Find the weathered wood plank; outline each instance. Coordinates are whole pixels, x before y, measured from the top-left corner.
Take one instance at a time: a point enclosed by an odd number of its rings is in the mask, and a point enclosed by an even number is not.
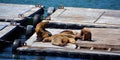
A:
[[[55,14],[54,12],[52,16],[51,14],[51,20],[55,20],[59,21],[57,20],[71,21],[76,22],[89,23],[93,23],[99,16],[100,15],[104,12],[99,10],[100,11],[96,10],[92,9],[94,10],[90,9],[78,8],[66,7],[62,10],[64,11],[60,11],[63,9],[57,9],[59,10],[55,11]],[[58,14],[59,11],[59,16]],[[61,12],[61,13],[60,14],[60,12]],[[56,16],[55,17],[55,15],[56,15]]]
[[[79,46],[84,47],[89,47],[102,48],[108,48],[119,49],[120,51],[120,32],[119,34],[120,30],[120,29],[115,29],[101,28],[90,28],[90,29],[92,33],[92,40],[94,41],[90,42],[92,41],[84,41],[78,40],[77,43]]]
[[[95,23],[104,24],[109,24],[118,25],[116,24],[120,25],[120,10],[105,10],[105,14]]]
[[[81,8],[67,7],[63,8],[65,9],[59,9],[54,12],[51,16],[51,22],[64,23],[69,23],[83,25],[97,26],[112,27],[119,27],[120,29],[120,13],[119,15],[120,11],[120,10],[113,10],[99,9],[95,9]]]
[[[13,4],[8,4],[0,3],[0,18],[1,20],[5,20],[10,21],[8,20],[13,20],[17,21],[25,19],[23,18],[25,17],[29,17],[31,15],[35,13],[41,9],[40,7],[35,7],[35,5],[27,5]],[[19,17],[19,14],[22,14],[23,16],[23,17]]]
[[[0,30],[4,29],[7,25],[0,25]]]
[[[9,33],[11,31],[17,27],[15,26],[8,26],[10,25],[7,26],[3,29],[0,31],[0,38],[1,38],[5,35]]]

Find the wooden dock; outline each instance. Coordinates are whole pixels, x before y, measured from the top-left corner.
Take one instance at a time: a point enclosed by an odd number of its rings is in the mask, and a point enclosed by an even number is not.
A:
[[[86,41],[78,40],[77,39],[76,44],[66,44],[68,45],[64,47],[56,46],[55,46],[50,43],[36,42],[36,35],[35,33],[24,43],[27,43],[27,46],[23,46],[19,47],[16,49],[18,54],[28,54],[45,55],[63,56],[72,57],[78,57],[85,56],[83,57],[93,58],[93,59],[98,56],[102,58],[103,56],[105,59],[106,55],[108,58],[116,58],[120,57],[120,23],[120,10],[113,10],[95,9],[78,8],[68,7],[64,7],[64,9],[57,9],[50,17],[51,19],[49,24],[48,25],[49,28],[47,30],[51,32],[53,35],[58,33],[66,29],[72,29],[74,31],[80,32],[82,27],[89,27],[92,33],[92,41]]]
[[[12,25],[8,22],[0,22],[0,46],[1,50],[6,47],[10,42],[11,44],[15,36],[17,36],[19,35],[15,33],[19,30],[18,29],[16,25]]]
[[[110,56],[120,56],[120,40],[119,42],[120,36],[119,38],[120,34],[120,30],[118,29],[102,28],[88,28],[90,29],[92,33],[92,38],[93,36],[92,40],[94,41],[87,41],[77,40],[76,42],[78,46],[76,50],[75,47],[76,49],[76,45],[74,44],[66,44],[68,45],[64,47],[56,46],[55,46],[50,43],[36,42],[36,36],[35,32],[27,41],[26,40],[27,46],[18,47],[17,50],[18,52],[16,53],[21,54],[34,54],[38,55],[42,54],[45,55],[43,54],[48,55],[53,55],[51,54],[61,56],[67,54],[65,55],[72,56],[76,57],[76,55],[81,56],[85,54],[86,55],[92,56],[93,55],[99,56],[103,55]],[[58,33],[66,29],[46,29],[51,32],[52,32],[53,35]],[[74,30],[73,28],[73,31],[80,32],[80,30]],[[109,49],[109,48],[111,48],[110,52]]]
[[[120,11],[120,10],[113,10],[99,9],[84,8],[80,8],[68,7],[64,7],[64,9],[58,9],[50,16],[52,24],[53,22],[58,23],[71,24],[75,24],[83,26],[88,26],[89,27],[91,26],[94,27],[92,26],[99,27],[97,26],[102,27],[113,27],[120,28],[120,13],[119,15]]]
[[[45,11],[41,10],[44,8],[42,7],[38,5],[39,6],[33,5],[28,5],[14,4],[8,4],[0,3],[0,21],[15,21],[21,23],[23,23],[24,20],[30,20],[31,18],[32,17],[36,14],[41,14]]]

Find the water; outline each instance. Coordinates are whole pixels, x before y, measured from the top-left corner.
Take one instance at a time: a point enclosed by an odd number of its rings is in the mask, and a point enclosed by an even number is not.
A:
[[[0,52],[0,60],[80,60],[80,58],[70,58],[64,57],[60,57],[46,56],[42,56],[28,55],[14,55],[11,53],[12,49],[11,51],[11,46],[10,46],[5,49],[4,50],[1,54]],[[86,60],[88,59],[83,59]]]
[[[20,4],[34,4],[32,5],[39,4],[44,5],[46,9],[51,6],[55,7],[56,8],[60,5],[62,5],[68,7],[75,7],[88,8],[92,8],[103,9],[107,9],[120,10],[120,0],[0,0],[0,3],[5,3]],[[5,48],[3,52],[0,52],[0,60],[84,60],[80,58],[69,58],[65,57],[67,58],[63,57],[59,57],[45,56],[40,56],[30,55],[32,56],[28,55],[19,55],[15,56],[11,53],[12,49],[11,51],[11,46],[7,46],[9,47]]]
[[[0,3],[7,3],[20,4],[41,4],[47,7],[51,6],[58,7],[60,5],[71,7],[77,7],[88,8],[92,8],[105,9],[111,9],[120,10],[120,0],[0,0]]]

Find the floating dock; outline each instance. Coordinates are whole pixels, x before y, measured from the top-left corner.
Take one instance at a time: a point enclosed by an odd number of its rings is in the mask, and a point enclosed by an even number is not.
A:
[[[27,5],[13,4],[8,4],[0,3],[0,21],[14,21],[18,22],[23,23],[23,21],[30,20],[30,18],[34,16],[36,14],[43,14],[43,12],[44,12],[42,7],[39,5]],[[24,24],[25,24],[25,23],[24,22]]]
[[[67,46],[63,47],[57,46],[52,45],[50,42],[43,43],[45,42],[36,42],[36,36],[35,32],[27,41],[26,40],[27,46],[18,47],[17,49],[17,53],[20,54],[28,54],[41,55],[45,55],[60,56],[75,57],[79,57],[83,56],[91,58],[95,59],[94,58],[95,56],[99,56],[99,57],[103,58],[103,56],[108,56],[106,57],[113,58],[120,57],[120,40],[119,42],[120,36],[119,38],[120,34],[120,30],[116,29],[102,28],[89,28],[92,32],[93,36],[92,34],[93,38],[91,39],[94,41],[84,41],[78,40],[76,41],[77,45],[68,43]],[[53,35],[58,33],[66,29],[46,29],[51,32],[52,32]],[[72,30],[75,31],[80,32],[80,30]]]
[[[68,7],[64,7],[64,9],[58,9],[51,15],[50,16],[50,23],[48,25],[49,29],[46,30],[50,31],[53,35],[58,33],[64,30],[69,29],[73,30],[74,31],[80,32],[82,27],[89,27],[92,33],[92,41],[86,41],[78,40],[77,39],[76,44],[66,44],[68,45],[64,47],[56,46],[55,46],[50,43],[36,42],[36,36],[35,32],[27,41],[26,40],[27,46],[22,46],[17,48],[16,50],[18,54],[27,54],[44,55],[48,55],[61,56],[66,57],[64,56],[71,57],[83,57],[91,59],[96,59],[94,58],[100,59],[98,58],[105,59],[103,58],[110,59],[119,58],[120,56],[120,32],[119,34],[120,30],[120,10],[113,10],[95,9],[78,8]]]
[[[12,25],[8,22],[0,22],[0,48],[3,48],[8,44],[12,42],[15,36],[19,36],[17,35],[20,33],[16,34],[17,30],[18,32],[18,27],[16,25]],[[14,36],[12,36],[13,34]]]
[[[58,9],[50,16],[51,22],[52,23],[56,23],[61,24],[59,23],[63,24],[61,23],[66,24],[74,24],[82,26],[91,27],[108,27],[112,28],[110,27],[115,28],[120,28],[120,10],[113,10],[99,9],[84,8],[80,8],[68,7],[64,7],[64,9]]]

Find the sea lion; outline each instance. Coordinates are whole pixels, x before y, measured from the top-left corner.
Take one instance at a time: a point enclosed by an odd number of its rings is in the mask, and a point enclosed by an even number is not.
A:
[[[50,22],[47,20],[43,20],[43,21],[38,23],[36,26],[35,31],[37,35],[37,41],[42,41],[44,38],[52,36],[52,34],[48,31],[45,29],[46,25]]]

